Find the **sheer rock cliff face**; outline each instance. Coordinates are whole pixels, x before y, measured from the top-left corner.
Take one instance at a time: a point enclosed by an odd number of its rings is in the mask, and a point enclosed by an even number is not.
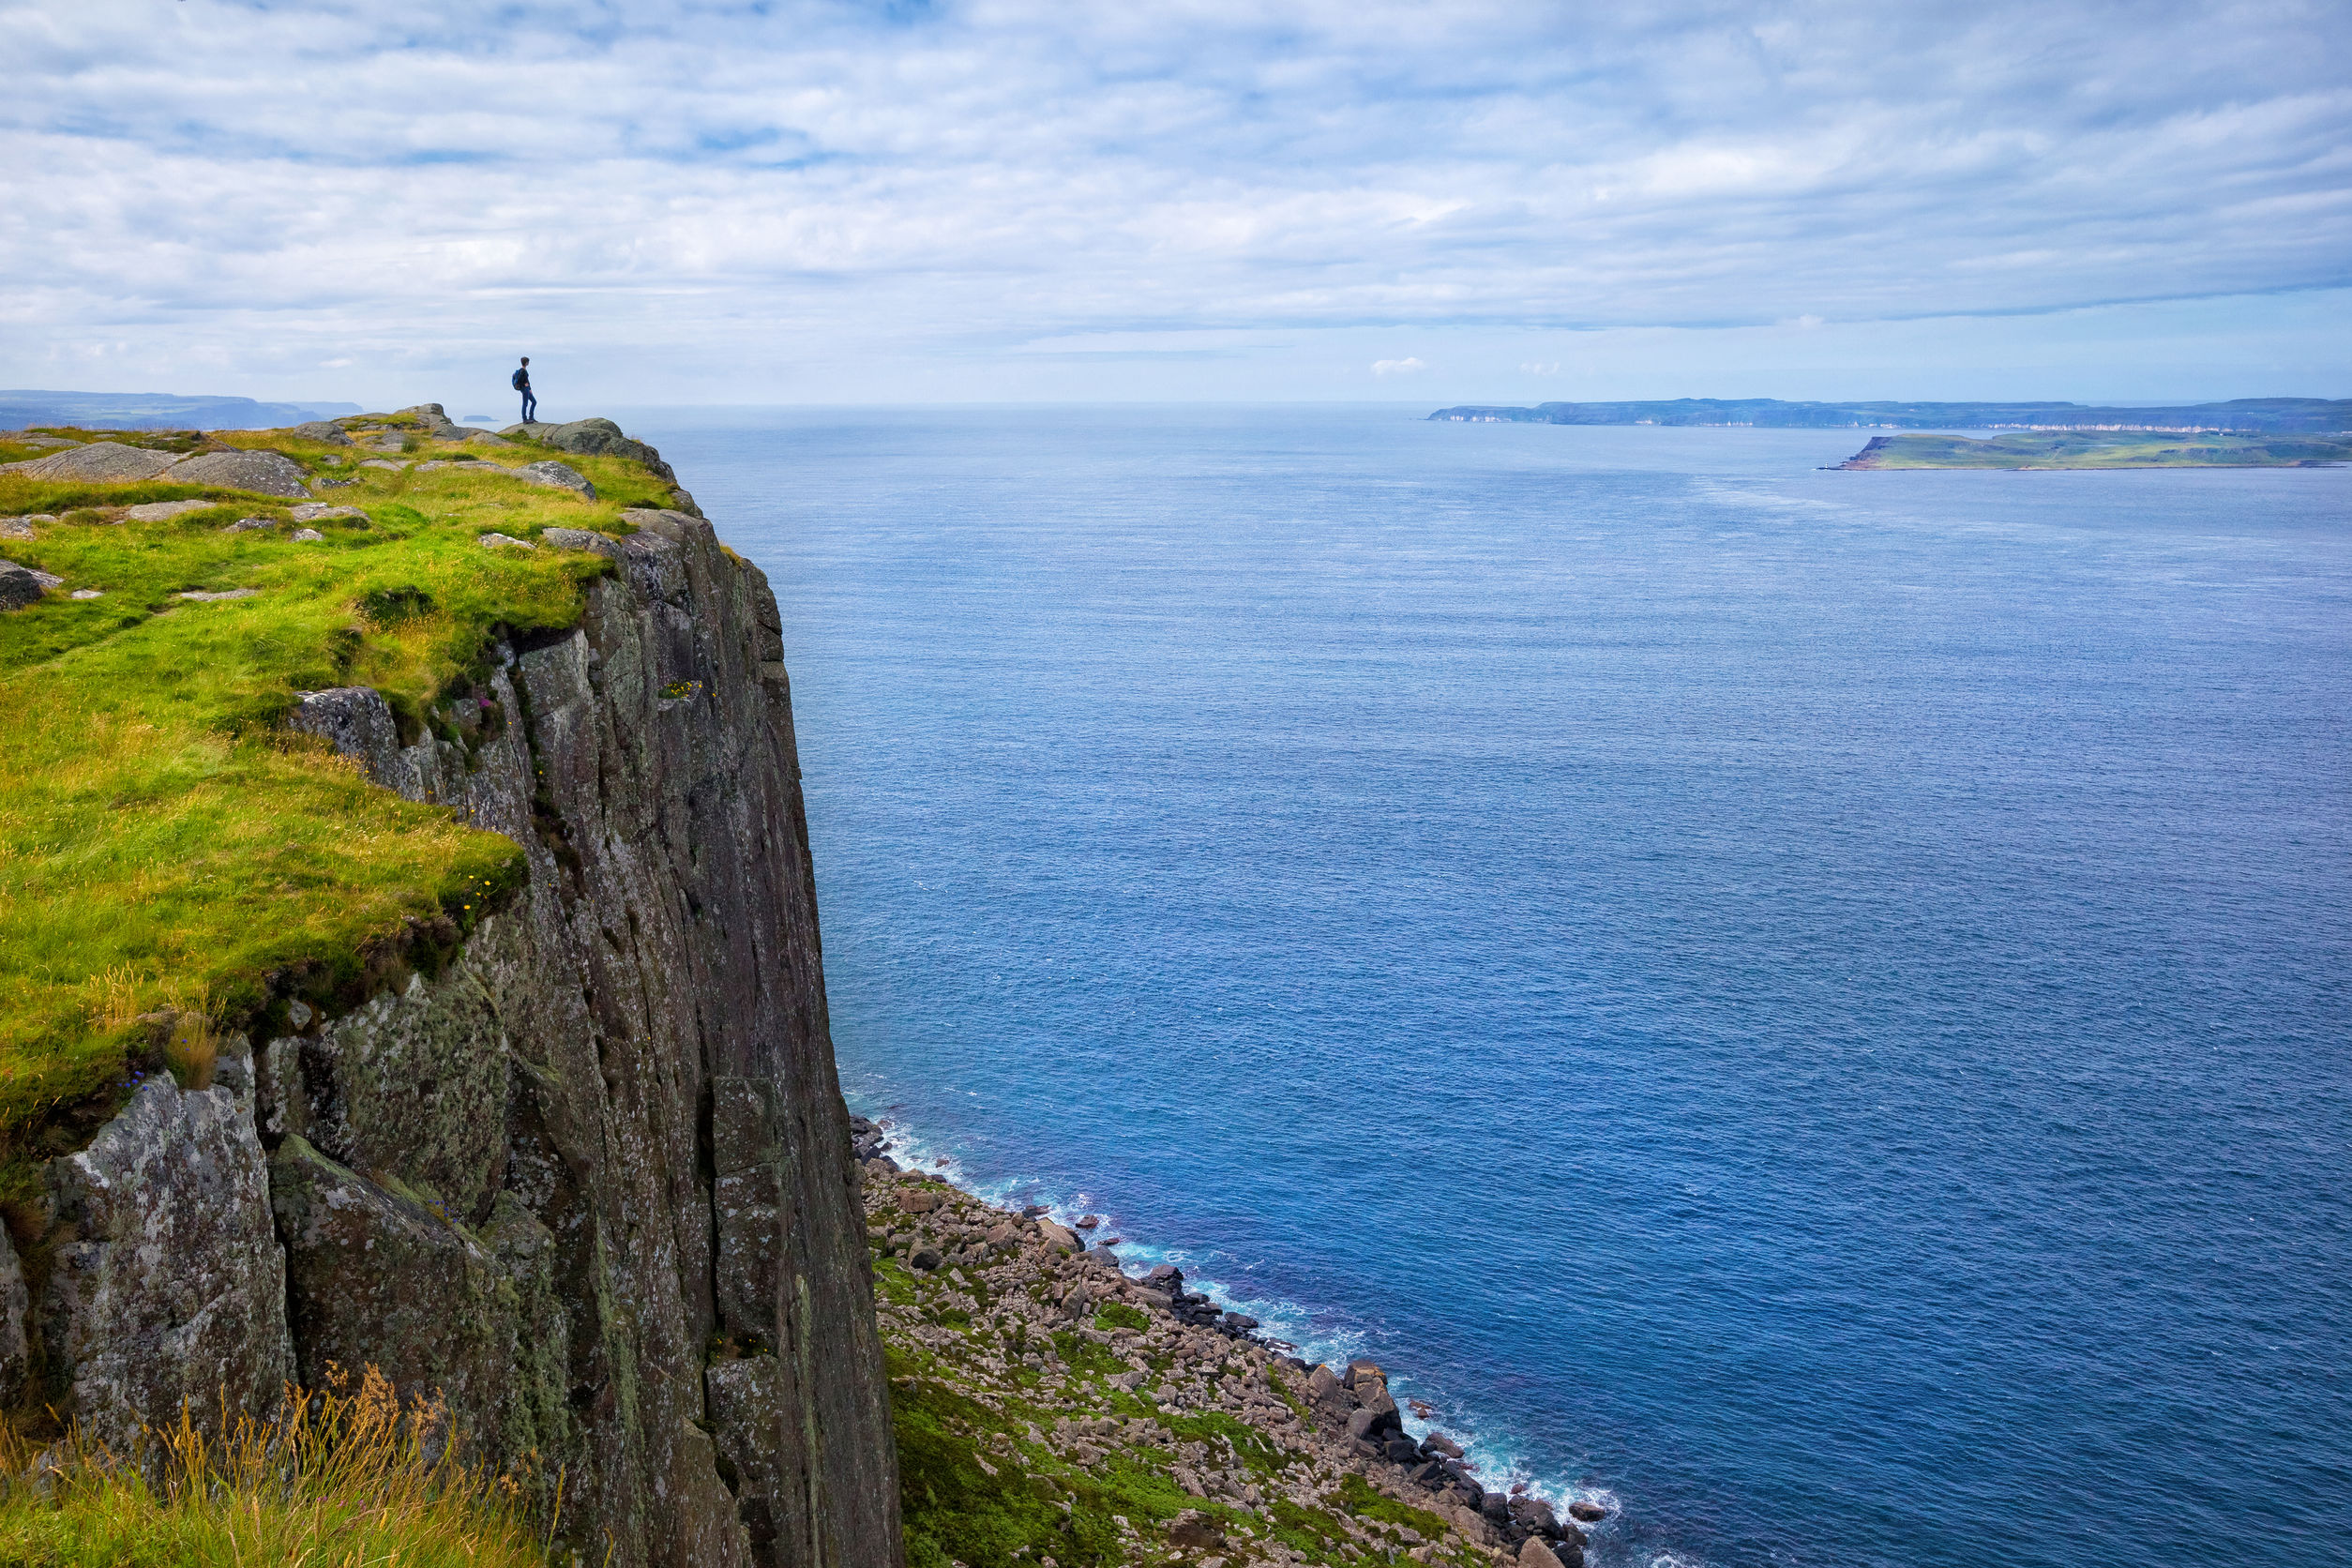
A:
[[[626,1564],[894,1567],[901,1560],[896,1472],[854,1162],[827,1033],[813,886],[776,605],[762,574],[724,549],[700,517],[637,511],[631,538],[565,537],[615,558],[578,630],[497,650],[494,671],[458,716],[462,743],[428,736],[405,746],[384,700],[363,687],[307,695],[297,718],[400,793],[455,806],[527,851],[528,888],[452,950],[425,932],[390,986],[359,1009],[323,1022],[295,1008],[284,1033],[228,1057],[206,1091],[151,1081],[89,1149],[51,1164],[57,1259],[24,1307],[53,1394],[102,1437],[229,1397],[265,1410],[282,1375],[311,1382],[373,1362],[408,1392],[440,1388],[478,1453],[563,1475],[563,1525],[590,1559]],[[8,1316],[14,1259],[0,1259],[0,1317]]]

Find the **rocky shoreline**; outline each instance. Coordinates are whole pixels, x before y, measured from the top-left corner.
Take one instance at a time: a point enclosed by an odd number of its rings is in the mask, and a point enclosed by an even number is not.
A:
[[[1379,1364],[1311,1365],[1260,1334],[1256,1319],[1218,1308],[1168,1264],[1131,1276],[1114,1253],[1039,1209],[1003,1210],[889,1158],[883,1124],[852,1116],[883,1340],[889,1352],[913,1568],[941,1564],[1199,1563],[1201,1568],[1404,1560],[1526,1568],[1584,1568],[1596,1505],[1578,1503],[1568,1519],[1522,1486],[1488,1488],[1445,1434],[1412,1440]]]

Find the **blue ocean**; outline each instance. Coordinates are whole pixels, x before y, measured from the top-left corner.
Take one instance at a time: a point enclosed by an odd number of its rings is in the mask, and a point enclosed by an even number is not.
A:
[[[2352,472],[1829,473],[1868,432],[1437,425],[1397,407],[1120,409],[650,411],[631,415],[780,596],[820,885],[834,1036],[852,1108],[891,1119],[906,1153],[993,1196],[1102,1214],[1137,1260],[1169,1259],[1314,1358],[1369,1353],[1494,1475],[1611,1502],[1594,1560],[1617,1565],[2301,1565],[2352,1561]]]

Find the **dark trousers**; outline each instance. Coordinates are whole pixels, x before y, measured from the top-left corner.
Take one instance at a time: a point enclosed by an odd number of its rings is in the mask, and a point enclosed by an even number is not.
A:
[[[526,386],[521,389],[521,421],[532,422],[535,416],[536,400],[531,387]]]

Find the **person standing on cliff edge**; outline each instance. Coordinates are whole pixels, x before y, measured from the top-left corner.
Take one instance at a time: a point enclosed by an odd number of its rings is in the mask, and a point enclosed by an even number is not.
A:
[[[512,375],[510,384],[521,394],[521,420],[525,423],[533,422],[535,414],[536,400],[532,386],[528,369],[529,356],[521,356],[520,368]]]

